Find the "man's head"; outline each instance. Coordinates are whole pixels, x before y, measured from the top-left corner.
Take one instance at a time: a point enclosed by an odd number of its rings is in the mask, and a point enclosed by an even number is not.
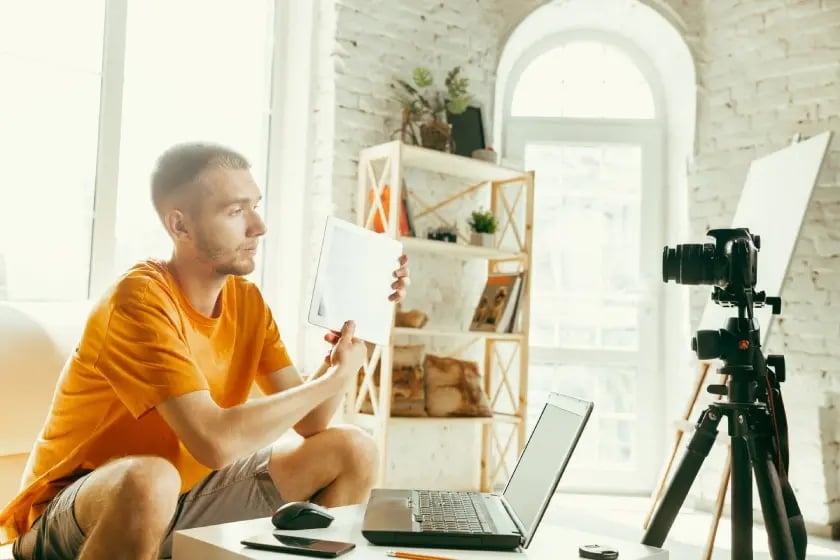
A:
[[[262,195],[250,172],[250,165],[242,155],[222,146],[205,143],[188,143],[173,146],[159,157],[151,179],[151,191],[153,204],[175,245],[177,254],[198,266],[205,267],[220,275],[234,274],[243,275],[253,272],[255,265],[254,259],[259,237],[265,233],[266,227],[256,210]]]

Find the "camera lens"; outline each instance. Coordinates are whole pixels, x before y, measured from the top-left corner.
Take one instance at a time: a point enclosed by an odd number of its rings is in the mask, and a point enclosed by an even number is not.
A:
[[[664,283],[673,280],[680,284],[712,284],[714,280],[714,258],[715,244],[688,244],[678,245],[674,248],[665,247],[663,253],[662,272]]]

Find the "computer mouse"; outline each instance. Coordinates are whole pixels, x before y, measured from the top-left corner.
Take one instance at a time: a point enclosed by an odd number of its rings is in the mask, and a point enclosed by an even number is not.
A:
[[[311,502],[301,501],[289,502],[280,506],[272,516],[272,523],[278,529],[290,530],[324,528],[328,527],[332,522],[334,518],[326,509],[319,505]]]

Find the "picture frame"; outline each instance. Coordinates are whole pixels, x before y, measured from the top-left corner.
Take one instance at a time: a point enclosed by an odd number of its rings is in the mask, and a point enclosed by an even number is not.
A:
[[[480,149],[484,149],[488,146],[486,141],[482,107],[477,104],[470,104],[462,114],[452,114],[447,111],[447,121],[451,125],[452,133],[452,141],[454,145],[452,153],[471,158],[474,151]]]

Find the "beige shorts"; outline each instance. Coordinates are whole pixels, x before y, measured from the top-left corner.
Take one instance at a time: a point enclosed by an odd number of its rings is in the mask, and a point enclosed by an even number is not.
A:
[[[271,516],[283,501],[268,472],[271,448],[267,448],[212,473],[179,498],[175,514],[172,519],[161,547],[160,558],[171,558],[172,533],[177,530]],[[79,489],[89,475],[85,475],[62,490],[49,504],[46,510],[36,521],[31,529],[14,543],[13,553],[15,560],[51,560],[77,557],[85,538],[75,519],[74,502]]]

